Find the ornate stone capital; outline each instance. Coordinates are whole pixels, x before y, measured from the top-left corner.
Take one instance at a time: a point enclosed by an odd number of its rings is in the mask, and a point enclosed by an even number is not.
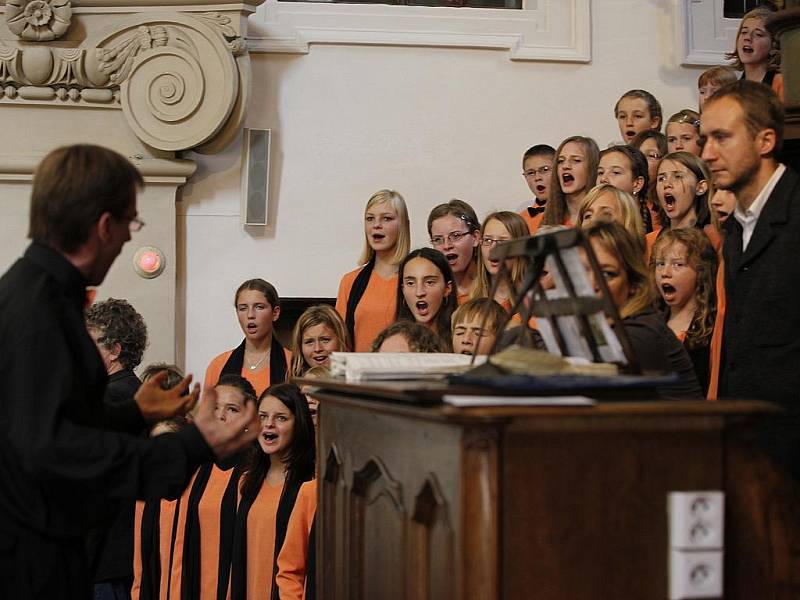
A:
[[[89,35],[75,48],[52,47],[48,45],[24,46],[0,45],[0,102],[56,103],[73,106],[92,105],[122,110],[131,129],[147,146],[164,151],[196,150],[215,153],[225,147],[239,130],[246,108],[250,71],[245,40],[240,31],[246,22],[238,10],[226,12],[157,12],[136,14],[114,20],[112,25]],[[66,0],[16,0],[8,0],[6,16],[12,6],[29,6],[34,2],[57,4]]]

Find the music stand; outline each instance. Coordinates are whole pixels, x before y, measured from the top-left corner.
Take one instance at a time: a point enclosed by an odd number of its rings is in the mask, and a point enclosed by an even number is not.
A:
[[[577,228],[558,228],[539,233],[534,236],[498,243],[491,251],[490,258],[500,261],[500,270],[491,287],[488,298],[493,298],[500,281],[508,281],[512,302],[509,316],[519,313],[522,318],[521,335],[527,330],[530,318],[546,319],[562,356],[569,356],[569,350],[559,317],[574,317],[582,339],[586,342],[593,362],[607,362],[601,354],[601,343],[604,336],[616,334],[627,362],[626,371],[633,374],[641,373],[630,339],[622,325],[618,310],[611,298],[597,259],[587,238]],[[601,297],[580,295],[562,253],[572,248],[582,249],[601,291]],[[556,298],[549,298],[539,282],[547,259],[552,256],[567,296]],[[511,281],[506,264],[506,259],[516,259],[526,260],[528,264],[522,284],[516,289]],[[611,321],[611,329],[604,332],[590,319],[597,312],[603,312]]]

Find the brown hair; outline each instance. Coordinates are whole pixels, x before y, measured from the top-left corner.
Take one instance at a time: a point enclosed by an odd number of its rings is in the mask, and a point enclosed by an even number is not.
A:
[[[706,85],[722,86],[739,80],[734,69],[728,66],[715,66],[706,70],[699,76],[697,86],[700,88]]]
[[[113,349],[115,344],[119,344],[120,350],[118,361],[126,369],[132,370],[139,366],[148,342],[147,328],[144,319],[127,300],[110,298],[104,301],[93,304],[85,313],[86,326],[95,330],[100,334],[97,341],[109,350]]]
[[[82,144],[62,147],[52,151],[40,163],[33,178],[28,236],[35,242],[48,245],[67,253],[75,252],[89,237],[91,229],[106,211],[118,219],[123,219],[127,210],[135,206],[136,191],[143,187],[143,179],[137,170],[126,158],[111,150],[99,146]]]
[[[343,321],[337,312],[331,306],[324,304],[312,306],[305,310],[296,322],[292,335],[292,346],[291,377],[300,377],[312,367],[306,363],[302,350],[302,339],[306,330],[311,327],[322,324],[329,328],[333,333],[338,342],[338,351],[347,352],[351,347],[347,330]]]
[[[237,306],[239,295],[246,290],[252,290],[261,292],[265,297],[267,301],[273,309],[280,306],[280,299],[276,289],[271,283],[259,278],[244,281],[237,289],[235,294],[234,307]]]
[[[394,323],[380,332],[373,342],[371,348],[371,352],[379,352],[381,346],[385,340],[395,335],[402,335],[408,344],[411,352],[443,352],[445,347],[442,339],[432,330],[425,326],[415,322],[403,320]]]
[[[618,307],[619,313],[622,320],[654,306],[655,291],[651,283],[648,269],[645,263],[641,247],[634,237],[621,225],[613,222],[601,221],[583,231],[588,240],[596,239],[610,252],[615,255],[621,265],[625,270],[630,288],[633,292],[626,301],[624,306]]]
[[[431,235],[433,221],[446,216],[453,216],[461,220],[467,226],[469,231],[473,232],[480,229],[480,223],[474,210],[467,202],[459,199],[453,199],[446,203],[440,204],[433,208],[430,213],[427,220],[427,226],[428,234]]]
[[[574,142],[582,146],[587,161],[587,179],[586,192],[590,188],[592,183],[596,180],[596,175],[600,152],[597,143],[592,138],[581,136],[571,136],[562,141],[558,147],[553,162],[552,171],[557,174],[558,157],[566,144]],[[556,181],[555,185],[550,185],[550,197],[547,202],[542,222],[546,225],[562,225],[567,214],[566,196],[561,188],[560,181]]]
[[[667,160],[679,163],[691,171],[696,178],[698,183],[705,180],[707,190],[703,193],[695,196],[693,204],[696,217],[696,227],[701,228],[710,223],[709,199],[714,195],[714,185],[710,170],[704,160],[690,153],[683,151],[671,152],[663,157],[659,167]],[[663,228],[670,228],[671,222],[659,200],[659,219]]]
[[[664,229],[654,243],[650,260],[650,271],[653,285],[655,285],[655,270],[660,252],[680,242],[686,249],[689,266],[697,272],[697,280],[695,294],[696,309],[686,335],[686,346],[691,349],[708,345],[712,337],[716,313],[716,297],[715,293],[717,262],[717,255],[706,235],[696,228]],[[658,301],[664,307],[663,298]]]
[[[618,114],[619,104],[622,99],[627,98],[637,98],[645,101],[648,107],[651,119],[658,118],[658,127],[653,130],[660,131],[663,119],[663,114],[661,105],[654,95],[645,90],[639,89],[632,89],[623,94],[616,103],[614,109],[614,117],[616,118]]]
[[[774,149],[768,156],[772,156],[781,149],[784,132],[785,111],[782,103],[771,88],[760,83],[746,80],[739,80],[735,82],[724,86],[719,89],[707,100],[704,108],[707,110],[709,105],[725,97],[733,99],[741,106],[747,128],[753,140],[761,130],[770,129],[775,130],[776,140]]]
[[[725,58],[731,61],[730,67],[738,71],[744,71],[744,66],[738,54],[738,40],[745,22],[750,19],[758,19],[765,20],[773,14],[775,10],[765,6],[759,6],[749,11],[742,17],[737,30],[734,45],[734,49],[730,52],[725,53]],[[770,36],[772,44],[772,48],[769,54],[769,60],[767,66],[769,70],[778,70],[781,62],[781,57],[778,39],[767,30]]]

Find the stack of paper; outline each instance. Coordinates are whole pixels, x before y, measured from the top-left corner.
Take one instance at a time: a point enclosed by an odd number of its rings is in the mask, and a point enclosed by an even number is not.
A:
[[[477,356],[473,365],[472,356],[452,353],[356,353],[334,352],[331,356],[331,374],[335,377],[345,377],[347,381],[391,380],[438,379],[450,374],[464,372],[486,361],[484,356]]]

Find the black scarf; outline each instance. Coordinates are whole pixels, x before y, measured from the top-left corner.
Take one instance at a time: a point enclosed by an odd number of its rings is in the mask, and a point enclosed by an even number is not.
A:
[[[210,462],[201,466],[196,477],[189,495],[184,533],[184,541],[181,584],[181,600],[194,600],[200,597],[201,542],[200,537],[199,504],[208,483],[214,463]],[[217,466],[223,470],[232,472],[221,501],[219,525],[220,529],[217,596],[218,600],[225,600],[227,594],[228,578],[230,571],[239,481],[242,472],[241,457],[237,456]]]
[[[249,511],[258,495],[259,487],[257,491],[246,496],[242,496],[236,518],[231,576],[231,600],[245,600],[247,591],[247,523]],[[270,599],[279,600],[279,595],[275,579],[277,572],[277,559],[284,542],[290,516],[293,510],[300,487],[303,482],[291,477],[285,484],[279,502],[276,515],[275,532],[275,545],[271,563],[272,578]],[[267,485],[265,481],[261,485]]]
[[[287,364],[283,347],[274,335],[272,337],[270,353],[270,385],[285,382],[287,375]],[[241,372],[244,365],[245,341],[244,339],[241,344],[233,351],[223,367],[220,375],[229,374],[241,375]]]
[[[355,348],[355,312],[358,305],[366,290],[374,268],[376,258],[374,253],[370,260],[360,271],[356,277],[351,288],[347,303],[345,322],[347,328],[354,348]]]
[[[148,499],[144,505],[141,519],[140,538],[140,549],[141,565],[140,588],[139,596],[140,600],[158,600],[160,593],[160,580],[161,576],[160,561],[160,530],[159,526],[161,499]]]

